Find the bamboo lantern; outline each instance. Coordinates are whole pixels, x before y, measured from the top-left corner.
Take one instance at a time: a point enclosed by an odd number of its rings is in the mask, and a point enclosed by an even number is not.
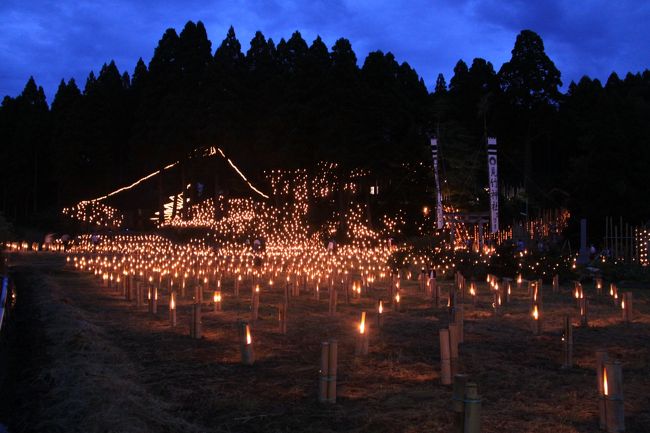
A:
[[[465,413],[464,422],[464,433],[480,433],[480,414],[482,401],[478,393],[477,385],[474,383],[467,383],[465,389],[464,409]]]
[[[612,297],[614,304],[614,305],[618,306],[618,288],[616,284],[614,283],[610,283],[610,296]]]
[[[477,291],[475,282],[471,281],[469,287],[469,293],[471,297],[473,306],[476,306],[477,302]]]
[[[337,291],[333,284],[330,285],[329,294],[329,315],[332,316],[336,314],[337,306]]]
[[[588,316],[589,304],[587,299],[583,297],[579,301],[580,322],[580,326],[583,327],[587,327],[588,325]]]
[[[177,318],[176,297],[176,292],[172,291],[170,295],[169,308],[169,313],[170,323],[171,327],[175,327],[177,324]]]
[[[539,308],[537,304],[534,304],[531,314],[531,328],[534,335],[540,335],[542,331],[542,322],[541,313]]]
[[[493,311],[494,315],[499,315],[501,312],[502,303],[502,299],[501,294],[499,290],[495,290],[497,291],[493,291],[493,304],[492,302]]]
[[[251,304],[251,321],[253,325],[257,320],[258,318],[259,305],[260,295],[260,289],[259,285],[256,285],[252,294]]]
[[[603,287],[603,282],[602,277],[596,277],[595,280],[595,286],[597,295],[602,295]]]
[[[378,301],[377,312],[377,326],[380,330],[383,326],[384,309],[383,300],[379,299]]]
[[[355,354],[357,356],[364,356],[368,355],[369,346],[368,331],[368,325],[366,322],[366,312],[362,310],[361,314],[361,318],[359,324],[357,338],[356,337]]]
[[[450,339],[450,334],[449,329],[443,328],[439,330],[440,351],[441,361],[441,370],[440,379],[442,385],[452,385],[451,366]]]
[[[622,316],[624,323],[628,323],[632,322],[633,318],[633,292],[624,292],[621,300]]]
[[[279,329],[279,333],[284,334],[288,333],[287,332],[287,319],[288,307],[288,303],[284,302],[279,304],[278,305],[278,317]]]
[[[603,389],[605,408],[606,430],[609,433],[617,433],[625,431],[624,414],[624,405],[621,362],[615,360],[608,360],[604,362],[603,377]]]
[[[324,403],[336,403],[337,360],[337,340],[331,340],[328,342],[322,342],[321,347],[321,357],[319,373],[319,402]]]
[[[522,275],[520,274],[518,274],[516,280],[517,287],[518,289],[522,287],[521,286],[523,281]]]
[[[449,323],[448,327],[449,333],[450,360],[451,369],[451,373],[452,377],[458,372],[459,366],[459,349],[458,347],[460,339],[459,335],[460,331],[459,327],[457,323]]]
[[[138,282],[136,286],[136,307],[140,308],[141,307],[142,307],[144,303],[143,284],[144,283]]]
[[[252,336],[250,327],[248,323],[244,322],[240,322],[239,329],[240,348],[241,356],[241,363],[245,365],[253,365],[255,361],[255,356]]]
[[[604,376],[605,370],[605,363],[608,359],[608,355],[606,351],[602,349],[600,349],[595,352],[595,358],[597,378],[598,400],[599,424],[600,429],[605,430],[607,427],[605,396],[604,386],[605,380]]]
[[[152,287],[154,288],[150,288],[149,295],[149,312],[154,315],[158,314],[157,313],[158,295],[158,288],[156,287]]]
[[[556,274],[553,276],[552,285],[552,289],[553,293],[558,293],[559,291],[559,276],[560,275]]]
[[[240,286],[242,281],[242,277],[241,274],[238,274],[237,277],[234,282],[234,295],[237,300],[239,298]]]
[[[437,283],[436,278],[431,278],[431,291],[433,299],[433,303],[436,308],[440,308],[441,304],[441,286]]]
[[[317,301],[321,300],[320,299],[320,291],[319,284],[317,283],[314,290],[314,299]],[[354,289],[354,284],[353,286],[353,291]]]
[[[453,433],[464,433],[465,408],[464,403],[465,391],[468,378],[465,374],[458,374],[454,376],[452,392],[452,410],[454,413],[454,418]]]
[[[562,338],[563,348],[563,363],[562,367],[569,370],[573,365],[573,327],[571,321],[571,316],[565,316],[564,321],[564,329]]]
[[[195,302],[192,306],[192,311],[190,327],[190,337],[194,339],[201,339],[202,335],[202,329],[201,308],[201,304]]]
[[[214,312],[218,312],[222,310],[222,295],[221,290],[215,290],[213,294],[213,310]]]
[[[393,299],[394,300],[393,305],[394,303],[394,309],[399,312],[401,309],[401,297],[400,292],[401,291],[397,290]]]

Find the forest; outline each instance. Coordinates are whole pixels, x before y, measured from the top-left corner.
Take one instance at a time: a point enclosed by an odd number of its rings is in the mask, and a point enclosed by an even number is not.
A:
[[[257,31],[246,51],[231,27],[215,51],[202,22],[188,22],[179,33],[170,28],[162,35],[148,65],[141,58],[130,73],[109,60],[98,73],[91,71],[84,84],[62,79],[53,101],[47,102],[43,88],[30,78],[19,96],[5,96],[0,107],[0,214],[15,225],[50,224],[59,217],[61,208],[117,188],[205,146],[219,145],[253,179],[260,178],[263,170],[274,168],[315,168],[319,161],[337,162],[342,168],[367,168],[380,183],[398,182],[407,167],[424,167],[423,188],[412,194],[415,204],[434,201],[429,138],[438,137],[445,193],[458,208],[469,211],[485,208],[487,202],[486,137],[498,137],[501,202],[505,218],[561,206],[602,225],[605,215],[621,216],[636,224],[647,222],[650,211],[647,189],[650,178],[650,71],[628,72],[623,78],[613,72],[604,83],[586,76],[563,87],[561,73],[546,53],[540,35],[525,29],[516,38],[510,60],[497,68],[488,59],[459,60],[449,81],[441,73],[430,87],[406,61],[400,62],[391,52],[373,51],[363,60],[357,58],[349,39],[340,38],[329,48],[319,37],[308,44],[298,31],[276,43]],[[406,191],[394,190],[385,200],[402,200]]]

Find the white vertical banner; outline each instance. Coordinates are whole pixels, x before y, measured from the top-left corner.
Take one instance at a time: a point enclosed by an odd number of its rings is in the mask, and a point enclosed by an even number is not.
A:
[[[496,233],[499,229],[499,206],[498,183],[497,152],[497,142],[496,138],[488,137],[487,149],[488,167],[489,186],[490,208],[490,221],[491,233]]]
[[[442,197],[439,178],[438,165],[438,151],[437,138],[431,138],[430,142],[432,151],[433,161],[434,174],[436,190],[437,197],[436,206],[436,214],[437,228],[441,230],[444,226],[443,215],[442,201]]]

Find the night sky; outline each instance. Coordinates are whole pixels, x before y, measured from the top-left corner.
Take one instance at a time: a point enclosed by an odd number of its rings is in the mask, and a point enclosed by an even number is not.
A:
[[[474,57],[482,57],[492,62],[496,70],[509,58],[517,33],[526,28],[536,31],[544,40],[547,53],[561,71],[565,86],[585,74],[603,80],[614,70],[622,75],[629,71],[637,72],[650,67],[650,2],[646,0],[565,0],[421,0],[405,1],[331,0],[291,1],[233,0],[225,1],[191,0],[180,1],[148,0],[129,1],[125,0],[1,0],[0,8],[0,96],[20,94],[30,74],[44,87],[50,103],[60,79],[74,77],[82,89],[90,69],[98,71],[103,63],[114,59],[119,69],[132,72],[139,56],[148,62],[156,45],[166,28],[173,27],[179,32],[188,20],[203,21],[215,50],[224,37],[229,26],[233,25],[245,53],[255,31],[260,30],[277,43],[281,37],[288,39],[293,31],[299,30],[309,44],[319,34],[330,48],[338,37],[349,38],[361,65],[367,53],[374,50],[391,51],[401,63],[406,60],[424,79],[428,87],[432,88],[438,73],[442,72],[449,83],[455,63],[461,58],[469,64]]]

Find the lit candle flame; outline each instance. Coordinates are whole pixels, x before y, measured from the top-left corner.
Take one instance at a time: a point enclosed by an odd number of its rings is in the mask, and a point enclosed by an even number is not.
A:
[[[252,339],[250,329],[250,327],[247,323],[246,325],[246,344],[249,345],[252,343]]]
[[[609,395],[608,394],[608,386],[607,373],[607,369],[605,368],[603,368],[603,391],[605,396]]]
[[[361,317],[361,321],[359,326],[360,334],[364,334],[365,332],[365,323],[366,313],[367,312],[363,311]]]
[[[534,306],[533,310],[532,315],[535,321],[539,319],[539,313],[537,305],[534,305]]]
[[[381,300],[379,300],[378,311],[379,314],[382,314],[383,312],[383,301]]]

